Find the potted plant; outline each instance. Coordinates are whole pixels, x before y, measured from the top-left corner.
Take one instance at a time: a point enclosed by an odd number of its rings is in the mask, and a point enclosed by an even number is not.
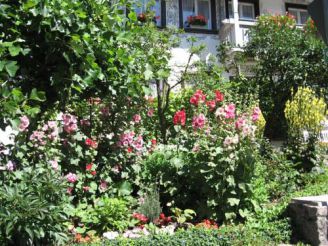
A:
[[[207,25],[208,23],[205,17],[206,16],[200,15],[196,15],[198,16],[189,16],[187,19],[187,21],[188,23],[191,28],[205,28],[209,27]]]

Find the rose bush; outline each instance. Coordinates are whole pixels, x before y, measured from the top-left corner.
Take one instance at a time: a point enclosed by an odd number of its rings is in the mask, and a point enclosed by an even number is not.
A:
[[[210,91],[206,94],[201,90],[196,90],[189,100],[190,106],[186,109],[181,109],[174,114],[173,123],[177,134],[175,138],[170,140],[170,146],[159,146],[152,155],[147,158],[142,165],[144,182],[160,185],[162,204],[173,203],[178,207],[194,209],[200,217],[227,220],[245,218],[252,209],[252,202],[249,198],[251,192],[249,185],[255,169],[259,147],[257,140],[257,129],[256,124],[261,116],[261,112],[258,107],[254,107],[245,112],[239,111],[233,102],[224,102],[224,94],[219,91]]]

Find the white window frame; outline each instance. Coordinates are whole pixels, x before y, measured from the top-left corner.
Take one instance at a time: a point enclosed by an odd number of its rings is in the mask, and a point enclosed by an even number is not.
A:
[[[254,3],[244,2],[238,2],[238,9],[239,19],[242,20],[252,21],[255,20],[255,5]],[[243,16],[243,11],[242,6],[251,6],[252,8],[253,16],[252,18],[244,17]],[[228,15],[229,13],[229,18],[234,18],[233,14],[233,10],[232,1],[230,1],[227,3],[231,6],[228,6],[228,10],[231,9],[232,9],[232,16],[231,16],[229,11]]]
[[[244,20],[254,20],[255,18],[255,5],[253,3],[239,2],[238,6],[239,12],[239,19]],[[244,17],[243,14],[243,6],[251,6],[252,8],[252,17],[250,18],[248,17]]]
[[[193,0],[194,2],[194,8],[195,6],[194,14],[195,16],[199,15],[198,10],[199,8],[198,3],[201,2],[208,2],[209,18],[207,20],[207,28],[205,29],[211,30],[212,28],[212,11],[211,0]],[[182,9],[182,13],[183,11],[183,2],[181,7]],[[187,21],[187,19],[184,19],[183,20],[183,22]],[[185,18],[185,15],[181,17],[184,18]],[[189,18],[188,17],[187,15],[186,18]]]
[[[297,16],[295,16],[295,18],[297,25],[302,25],[306,24],[306,22],[304,23],[301,22],[301,12],[303,12],[307,13],[308,17],[309,15],[309,14],[307,10],[308,9],[299,8],[295,8],[289,7],[287,11],[289,11],[287,12],[293,11],[297,12]]]

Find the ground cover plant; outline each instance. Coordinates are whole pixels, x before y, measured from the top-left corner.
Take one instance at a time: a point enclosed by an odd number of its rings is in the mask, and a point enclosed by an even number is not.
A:
[[[122,0],[117,2],[98,0],[78,1],[58,0],[50,1],[32,0],[26,1],[1,1],[0,16],[3,29],[0,38],[0,111],[1,127],[9,125],[13,128],[13,142],[0,145],[0,165],[6,169],[0,172],[0,243],[4,245],[61,245],[77,243],[87,243],[123,245],[161,244],[202,243],[206,239],[207,245],[241,245],[246,242],[264,244],[288,241],[290,237],[288,220],[283,213],[289,192],[293,194],[307,183],[322,181],[311,169],[296,168],[303,159],[297,162],[282,153],[274,151],[263,137],[265,121],[256,96],[245,97],[223,82],[220,68],[202,61],[187,65],[180,79],[173,85],[168,84],[170,51],[177,43],[176,30],[158,30],[154,25],[151,11],[141,21],[133,11],[124,12],[121,6],[131,7],[135,2]],[[194,46],[195,39],[191,39],[191,54],[199,54],[203,48]],[[150,90],[150,83],[155,83],[156,91]]]

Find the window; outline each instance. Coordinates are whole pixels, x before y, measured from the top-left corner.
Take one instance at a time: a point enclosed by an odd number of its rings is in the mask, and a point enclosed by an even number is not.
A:
[[[216,29],[215,18],[215,0],[180,0],[180,26],[187,29],[199,29],[212,30]]]
[[[155,5],[152,5],[151,2],[153,1],[149,0],[139,0],[134,9],[138,16],[150,10],[151,11],[153,11],[155,15],[154,20],[155,21],[157,26],[162,26],[162,1],[160,0],[155,0]]]
[[[239,20],[249,20],[253,21],[259,14],[259,1],[257,0],[245,0],[243,1],[239,0],[238,5]],[[226,4],[227,18],[234,18],[233,9],[233,4],[231,0],[226,0]]]
[[[297,24],[300,25],[304,25],[308,19],[309,17],[308,11],[306,6],[302,5],[286,4],[286,11],[290,14],[294,16]]]
[[[244,20],[254,20],[255,18],[255,4],[253,3],[240,2],[239,1],[238,6],[239,19]],[[234,18],[233,11],[232,1],[229,1],[228,4],[229,18]]]

